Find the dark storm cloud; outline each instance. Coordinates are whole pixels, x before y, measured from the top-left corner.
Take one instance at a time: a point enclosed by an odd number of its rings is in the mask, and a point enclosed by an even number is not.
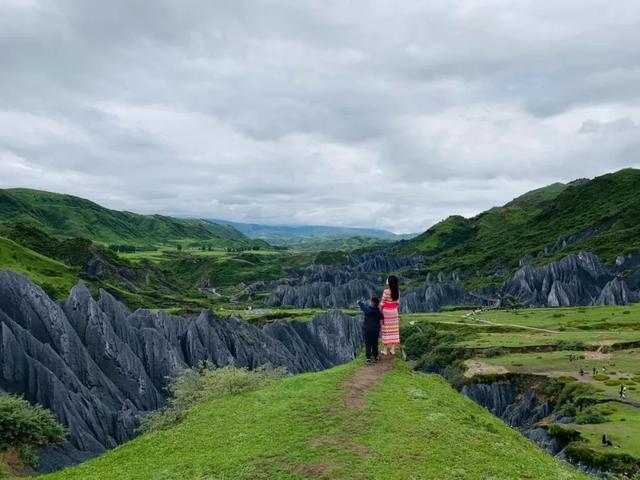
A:
[[[82,195],[117,209],[286,223],[314,223],[387,227],[397,231],[420,230],[452,213],[470,215],[543,184],[639,165],[636,154],[640,136],[640,4],[632,1],[529,2],[521,1],[398,2],[290,1],[126,1],[0,0],[0,187],[27,186]]]

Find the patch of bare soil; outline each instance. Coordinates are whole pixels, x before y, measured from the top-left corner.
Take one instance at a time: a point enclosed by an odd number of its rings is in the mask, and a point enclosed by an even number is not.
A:
[[[8,469],[6,475],[18,477],[27,477],[35,474],[35,471],[24,463],[19,453],[16,449],[10,448],[10,449],[0,452],[0,465],[5,465]],[[2,477],[2,473],[0,470],[0,477]]]
[[[467,368],[464,374],[465,377],[470,378],[474,377],[476,375],[481,375],[506,374],[510,372],[506,367],[502,366],[491,365],[474,360],[467,360],[465,364]]]

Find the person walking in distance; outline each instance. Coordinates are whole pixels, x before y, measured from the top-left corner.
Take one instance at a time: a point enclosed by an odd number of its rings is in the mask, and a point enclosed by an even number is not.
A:
[[[400,296],[398,278],[393,275],[389,275],[386,284],[387,288],[384,290],[380,306],[383,315],[382,328],[382,341],[383,345],[382,352],[383,355],[395,355],[395,346],[400,344],[399,321],[399,300]]]

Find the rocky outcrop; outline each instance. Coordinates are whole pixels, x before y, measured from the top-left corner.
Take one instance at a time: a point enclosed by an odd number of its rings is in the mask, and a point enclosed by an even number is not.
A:
[[[619,278],[615,278],[604,286],[594,303],[597,305],[625,305],[640,301],[640,295],[634,292],[632,292],[626,282]]]
[[[392,272],[407,268],[418,269],[424,266],[425,261],[424,257],[415,255],[413,256],[395,257],[383,252],[373,252],[357,256],[350,256],[348,260],[348,266],[359,272]]]
[[[556,306],[589,305],[594,303],[598,298],[603,288],[614,277],[597,256],[584,252],[568,256],[559,261],[540,267],[524,266],[504,285],[503,293],[512,295],[524,303],[531,306]]]
[[[59,304],[52,301],[42,290],[20,275],[3,270],[0,274],[0,391],[19,394],[50,409],[69,430],[69,440],[62,446],[46,448],[41,452],[41,468],[46,472],[92,457],[133,437],[141,414],[164,405],[167,378],[206,359],[218,366],[230,365],[252,368],[265,364],[285,367],[292,373],[321,370],[353,359],[361,347],[360,320],[335,311],[319,315],[307,323],[277,321],[262,328],[237,318],[220,318],[206,311],[194,320],[141,310],[132,313],[105,291],[96,302],[83,284],[76,285],[66,302]]]
[[[286,305],[298,308],[342,308],[353,307],[358,300],[370,298],[380,294],[380,284],[369,280],[361,279],[355,279],[336,285],[331,282],[317,282],[298,286],[280,285],[275,288],[266,302],[271,306],[277,306]]]
[[[541,398],[535,390],[530,388],[520,389],[515,382],[508,380],[499,380],[489,383],[469,383],[463,386],[461,393],[491,412],[509,425],[518,428],[531,427],[552,413],[552,406],[549,402]]]
[[[418,288],[407,289],[402,295],[401,308],[401,312],[407,313],[416,312],[431,312],[438,311],[445,306],[470,305],[482,305],[482,300],[478,297],[473,295],[467,290],[455,284],[434,284]]]

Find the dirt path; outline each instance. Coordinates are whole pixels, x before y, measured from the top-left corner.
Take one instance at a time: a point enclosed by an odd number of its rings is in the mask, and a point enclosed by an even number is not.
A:
[[[395,358],[383,357],[381,362],[359,367],[352,376],[343,383],[344,393],[340,398],[340,402],[348,409],[353,410],[362,410],[365,406],[364,395],[371,389],[376,386],[385,373],[393,369],[395,364]]]
[[[313,447],[333,447],[337,446],[345,450],[350,450],[360,457],[365,458],[370,454],[367,445],[352,441],[351,438],[363,432],[362,429],[366,428],[365,424],[353,421],[353,414],[362,410],[366,407],[365,396],[367,392],[376,386],[385,374],[393,369],[395,364],[395,358],[382,357],[382,361],[376,364],[360,366],[354,373],[341,384],[345,392],[338,399],[338,407],[327,410],[326,414],[344,419],[344,433],[337,435],[323,435],[310,439],[309,444]],[[341,478],[334,473],[336,467],[331,458],[325,458],[319,462],[307,464],[297,467],[294,473],[306,478]],[[355,476],[351,478],[360,478],[360,476]]]

